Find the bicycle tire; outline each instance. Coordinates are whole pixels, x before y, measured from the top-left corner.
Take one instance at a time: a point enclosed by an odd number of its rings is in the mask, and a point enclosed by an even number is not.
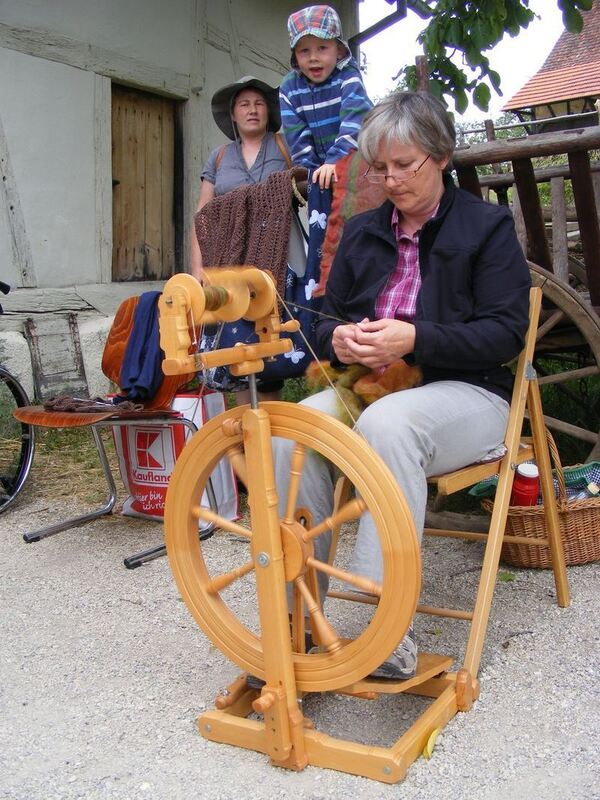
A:
[[[34,426],[17,421],[12,414],[14,409],[30,405],[27,394],[19,382],[8,370],[0,366],[0,514],[8,509],[15,500],[23,487],[31,469],[35,446]]]

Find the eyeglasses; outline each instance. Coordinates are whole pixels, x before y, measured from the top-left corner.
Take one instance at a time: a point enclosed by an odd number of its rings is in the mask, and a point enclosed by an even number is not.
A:
[[[419,171],[430,158],[432,154],[429,154],[418,166],[416,169],[406,170],[400,170],[394,174],[384,174],[383,172],[371,171],[373,167],[370,167],[365,174],[366,179],[372,183],[384,183],[389,178],[395,184],[408,181],[414,179]]]

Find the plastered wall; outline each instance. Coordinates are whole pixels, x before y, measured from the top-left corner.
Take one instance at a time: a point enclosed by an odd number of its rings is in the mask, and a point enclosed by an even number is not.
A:
[[[211,148],[224,141],[210,115],[210,98],[216,89],[247,73],[276,84],[289,67],[289,50],[285,24],[288,14],[303,4],[266,0],[218,2],[203,0],[45,0],[1,0],[0,5],[0,156],[3,180],[0,190],[0,278],[18,287],[62,287],[78,284],[111,282],[112,224],[110,130],[111,81],[123,83],[180,100],[184,171],[183,189],[185,262],[202,165]],[[336,2],[347,36],[355,30],[355,1]]]

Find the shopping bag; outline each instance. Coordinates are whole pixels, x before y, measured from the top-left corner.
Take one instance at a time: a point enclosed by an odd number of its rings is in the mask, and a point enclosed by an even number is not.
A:
[[[190,435],[190,431],[175,419],[165,421],[164,425],[144,425],[143,421],[135,425],[113,426],[112,431],[122,480],[129,495],[124,502],[122,511],[124,515],[163,521],[166,493],[170,477],[176,461]],[[170,407],[192,423],[199,429],[210,419],[225,410],[224,398],[221,393],[210,392],[202,394],[177,394]],[[239,518],[237,485],[232,469],[227,460],[221,459],[210,476],[219,514],[230,521]],[[205,492],[200,505],[210,506]],[[201,522],[200,529],[208,528],[211,523]]]

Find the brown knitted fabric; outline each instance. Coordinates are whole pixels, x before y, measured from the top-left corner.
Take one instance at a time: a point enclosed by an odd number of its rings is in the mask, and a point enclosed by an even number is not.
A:
[[[242,186],[210,201],[195,215],[195,227],[204,266],[208,267],[226,265],[249,265],[272,271],[280,297],[284,297],[288,246],[292,215],[292,176],[305,171],[289,170],[271,174],[264,182]]]
[[[116,415],[120,413],[125,413],[138,412],[143,410],[143,405],[134,403],[130,401],[125,401],[118,405],[113,404],[100,398],[86,399],[88,398],[77,398],[66,395],[48,398],[43,404],[44,410],[49,411],[88,413],[96,412],[111,411]]]

